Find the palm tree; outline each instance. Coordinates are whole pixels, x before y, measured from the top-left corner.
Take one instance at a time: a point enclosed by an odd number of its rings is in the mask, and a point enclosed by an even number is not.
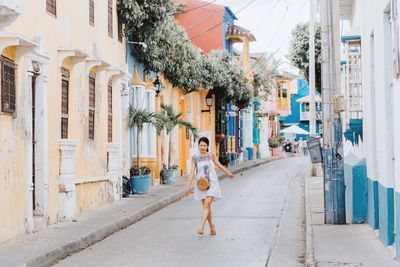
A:
[[[145,109],[141,109],[135,108],[131,105],[129,106],[128,115],[128,127],[132,129],[136,129],[137,152],[137,158],[139,175],[141,175],[140,160],[139,149],[139,145],[140,135],[142,131],[145,124],[148,124],[155,125],[155,114],[151,112],[146,111]]]
[[[175,128],[177,126],[182,127],[186,127],[193,135],[196,140],[198,136],[198,131],[196,127],[195,127],[190,123],[180,118],[185,114],[181,112],[177,113],[174,110],[172,105],[168,105],[161,103],[161,107],[163,111],[155,114],[155,122],[154,126],[155,126],[158,134],[164,130],[169,136],[169,142],[168,165],[168,169],[171,168],[172,137],[171,133]]]

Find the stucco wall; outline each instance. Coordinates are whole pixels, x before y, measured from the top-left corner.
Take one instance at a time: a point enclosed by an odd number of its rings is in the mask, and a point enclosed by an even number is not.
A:
[[[76,178],[93,178],[101,176],[107,176],[106,160],[107,152],[107,87],[106,73],[99,74],[98,85],[96,89],[96,111],[95,138],[94,142],[88,141],[88,71],[85,61],[72,63],[70,59],[60,63],[59,49],[77,49],[87,54],[89,58],[102,60],[108,63],[110,67],[124,68],[125,61],[124,44],[118,41],[116,9],[114,5],[113,28],[113,38],[109,37],[107,30],[107,0],[95,1],[95,26],[89,25],[88,17],[89,11],[87,2],[78,0],[64,1],[57,1],[57,17],[46,13],[46,1],[26,1],[21,1],[23,5],[23,12],[16,20],[3,30],[0,34],[17,34],[37,43],[42,54],[50,58],[46,66],[48,126],[47,130],[48,142],[48,194],[48,208],[46,221],[53,223],[57,221],[59,208],[59,192],[60,152],[59,148],[61,116],[61,76],[60,67],[67,67],[71,72],[69,92],[69,138],[78,140],[78,145],[76,150],[75,173]],[[17,117],[13,119],[5,115],[0,115],[1,130],[0,135],[1,148],[0,153],[0,199],[5,200],[0,202],[0,210],[7,211],[0,218],[0,242],[27,230],[25,223],[31,208],[27,200],[28,182],[31,178],[28,171],[32,164],[31,156],[27,155],[32,141],[30,119],[23,116],[21,109],[28,108],[31,103],[29,91],[30,77],[27,73],[28,55],[18,62],[17,101]],[[119,142],[119,99],[120,95],[119,82],[113,81],[113,142]],[[90,194],[92,199],[90,205],[86,200],[81,203],[78,197],[78,209],[82,211],[108,201],[103,194]],[[83,185],[79,190],[83,193],[87,188]],[[90,185],[86,190],[93,191]],[[44,75],[45,69],[40,71]]]

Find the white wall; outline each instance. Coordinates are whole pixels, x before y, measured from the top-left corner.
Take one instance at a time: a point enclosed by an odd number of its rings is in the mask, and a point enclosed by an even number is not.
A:
[[[390,4],[389,0],[378,1],[370,0],[366,0],[364,5],[359,1],[357,1],[356,7],[361,9],[363,15],[362,26],[363,80],[364,97],[363,102],[365,114],[364,125],[364,136],[366,145],[367,161],[367,174],[369,178],[376,179],[383,185],[387,187],[394,187],[393,148],[394,144],[393,135],[393,121],[400,118],[393,118],[394,111],[393,106],[393,102],[396,98],[393,94],[393,90],[391,85],[392,77],[391,42],[390,25],[385,10]],[[398,82],[393,85],[398,88]]]

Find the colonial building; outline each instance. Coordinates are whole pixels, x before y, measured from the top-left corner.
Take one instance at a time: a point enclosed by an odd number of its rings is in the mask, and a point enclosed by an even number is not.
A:
[[[123,40],[117,17],[115,0],[89,1],[34,1],[22,0],[18,1],[1,1],[0,7],[8,20],[3,20],[0,32],[1,73],[0,154],[0,208],[2,212],[0,219],[0,241],[4,241],[21,233],[34,231],[61,220],[69,220],[86,211],[120,198],[120,178],[124,171],[122,166],[128,166],[122,159],[129,159],[120,151],[123,134],[121,103],[128,88],[128,78],[125,65],[125,53]]]
[[[400,108],[397,102],[400,96],[400,88],[399,77],[400,73],[399,52],[399,8],[398,1],[394,0],[375,1],[371,0],[340,0],[340,11],[343,25],[342,34],[342,45],[344,53],[342,57],[342,92],[346,105],[346,110],[343,114],[346,138],[352,142],[345,149],[346,209],[346,215],[348,222],[356,223],[365,222],[369,223],[373,229],[377,229],[382,243],[386,246],[395,248],[397,260],[400,258],[400,239],[397,234],[400,228],[400,192],[400,182],[396,178],[400,177],[400,142],[396,135],[400,128]],[[357,175],[351,172],[358,168]]]

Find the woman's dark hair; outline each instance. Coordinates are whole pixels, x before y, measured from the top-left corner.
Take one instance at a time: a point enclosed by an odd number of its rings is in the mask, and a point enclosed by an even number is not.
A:
[[[206,143],[209,148],[209,139],[206,137],[201,137],[198,142],[199,145],[202,141],[203,142]],[[208,147],[207,149],[207,153],[209,151]]]

